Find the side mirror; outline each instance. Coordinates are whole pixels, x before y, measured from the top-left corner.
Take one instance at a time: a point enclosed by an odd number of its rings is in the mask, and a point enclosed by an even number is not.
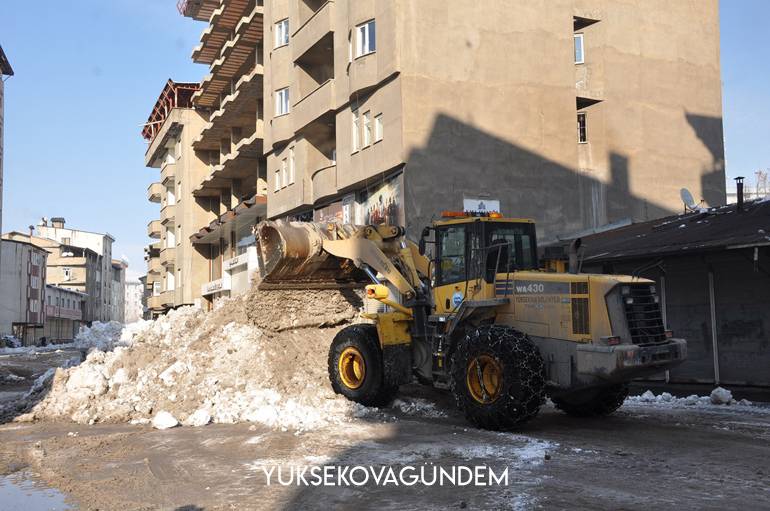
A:
[[[420,254],[421,255],[425,255],[426,249],[426,239],[430,234],[430,229],[429,227],[425,227],[422,231],[418,246],[418,250]]]

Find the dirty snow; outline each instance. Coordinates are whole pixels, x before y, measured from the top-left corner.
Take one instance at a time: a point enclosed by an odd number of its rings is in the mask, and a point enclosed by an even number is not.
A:
[[[745,399],[738,401],[732,398],[732,393],[728,390],[721,387],[716,387],[709,396],[704,396],[692,395],[682,398],[678,398],[667,392],[656,395],[649,390],[638,396],[628,396],[623,406],[657,406],[669,408],[692,407],[711,409],[719,409],[732,408],[737,410],[764,413],[770,413],[770,408],[755,406],[752,402]]]
[[[178,420],[170,413],[165,411],[159,411],[152,420],[152,426],[156,429],[164,430],[165,429],[169,429],[178,426],[179,424]]]
[[[337,291],[312,293],[313,306],[302,305],[301,298],[308,299],[308,292],[282,292],[229,301],[210,314],[191,307],[177,309],[155,321],[138,322],[124,327],[117,323],[97,323],[78,334],[74,345],[89,352],[85,360],[76,367],[49,371],[38,379],[22,404],[24,413],[16,420],[70,420],[78,423],[121,422],[144,424],[157,421],[159,411],[167,412],[179,423],[195,427],[215,423],[254,422],[274,428],[301,431],[337,424],[377,412],[366,409],[334,394],[329,385],[326,370],[327,349],[338,328],[317,326],[341,325],[354,319],[359,311],[355,301]],[[403,405],[406,413],[438,414],[427,401]],[[265,316],[282,307],[289,309],[290,323],[265,322]],[[249,320],[249,316],[258,317],[260,321]]]

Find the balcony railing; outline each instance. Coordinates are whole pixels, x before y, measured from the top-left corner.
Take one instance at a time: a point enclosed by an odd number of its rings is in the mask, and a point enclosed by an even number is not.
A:
[[[166,267],[171,266],[175,266],[176,262],[176,257],[175,253],[176,249],[173,247],[168,247],[161,250],[160,255],[160,264]]]
[[[297,132],[326,113],[334,110],[334,98],[335,100],[334,87],[335,83],[333,78],[326,81],[304,97],[297,103],[293,106],[291,116],[293,120],[294,131]]]
[[[171,180],[172,183],[175,176],[175,171],[176,163],[164,162],[161,166],[161,182],[165,184]]]
[[[159,239],[161,236],[161,228],[162,228],[160,220],[154,220],[148,223],[148,228],[147,233],[150,238]]]
[[[165,225],[169,224],[174,223],[175,215],[175,205],[171,204],[167,204],[161,209],[160,214],[160,218],[161,224],[165,226]]]
[[[160,183],[151,183],[148,188],[148,193],[147,195],[150,202],[158,203],[161,201],[162,195],[166,188]]]
[[[293,59],[296,61],[327,34],[333,32],[334,8],[334,1],[327,1],[304,23],[298,28],[292,36],[292,43]]]

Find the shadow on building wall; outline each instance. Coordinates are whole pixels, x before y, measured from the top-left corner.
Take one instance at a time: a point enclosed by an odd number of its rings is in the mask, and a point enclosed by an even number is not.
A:
[[[712,162],[710,166],[703,169],[701,181],[702,195],[701,199],[705,200],[709,206],[717,206],[726,204],[725,181],[725,167],[723,118],[686,113],[685,117],[698,138],[709,151],[712,157]]]
[[[447,115],[438,115],[426,145],[411,152],[407,158],[405,174],[405,208],[409,233],[412,238],[442,210],[461,208],[463,197],[499,199],[504,214],[514,217],[532,218],[537,222],[539,237],[544,241],[626,219],[641,221],[658,218],[676,212],[631,192],[630,185],[634,162],[626,155],[614,152],[609,155],[611,179],[607,184],[589,175],[504,140]],[[687,114],[687,119],[698,137],[711,152],[713,160],[710,166],[702,171],[704,198],[711,204],[724,204],[724,161],[721,137],[721,119]]]

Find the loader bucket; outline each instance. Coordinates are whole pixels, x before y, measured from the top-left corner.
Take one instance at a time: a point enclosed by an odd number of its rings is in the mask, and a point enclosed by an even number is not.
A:
[[[278,220],[261,222],[256,229],[257,249],[262,280],[258,287],[262,289],[322,289],[348,287],[357,287],[367,280],[365,275],[353,265],[351,261],[334,257],[323,250],[323,240],[342,239],[352,236],[356,226],[344,226],[305,222],[291,222]]]

